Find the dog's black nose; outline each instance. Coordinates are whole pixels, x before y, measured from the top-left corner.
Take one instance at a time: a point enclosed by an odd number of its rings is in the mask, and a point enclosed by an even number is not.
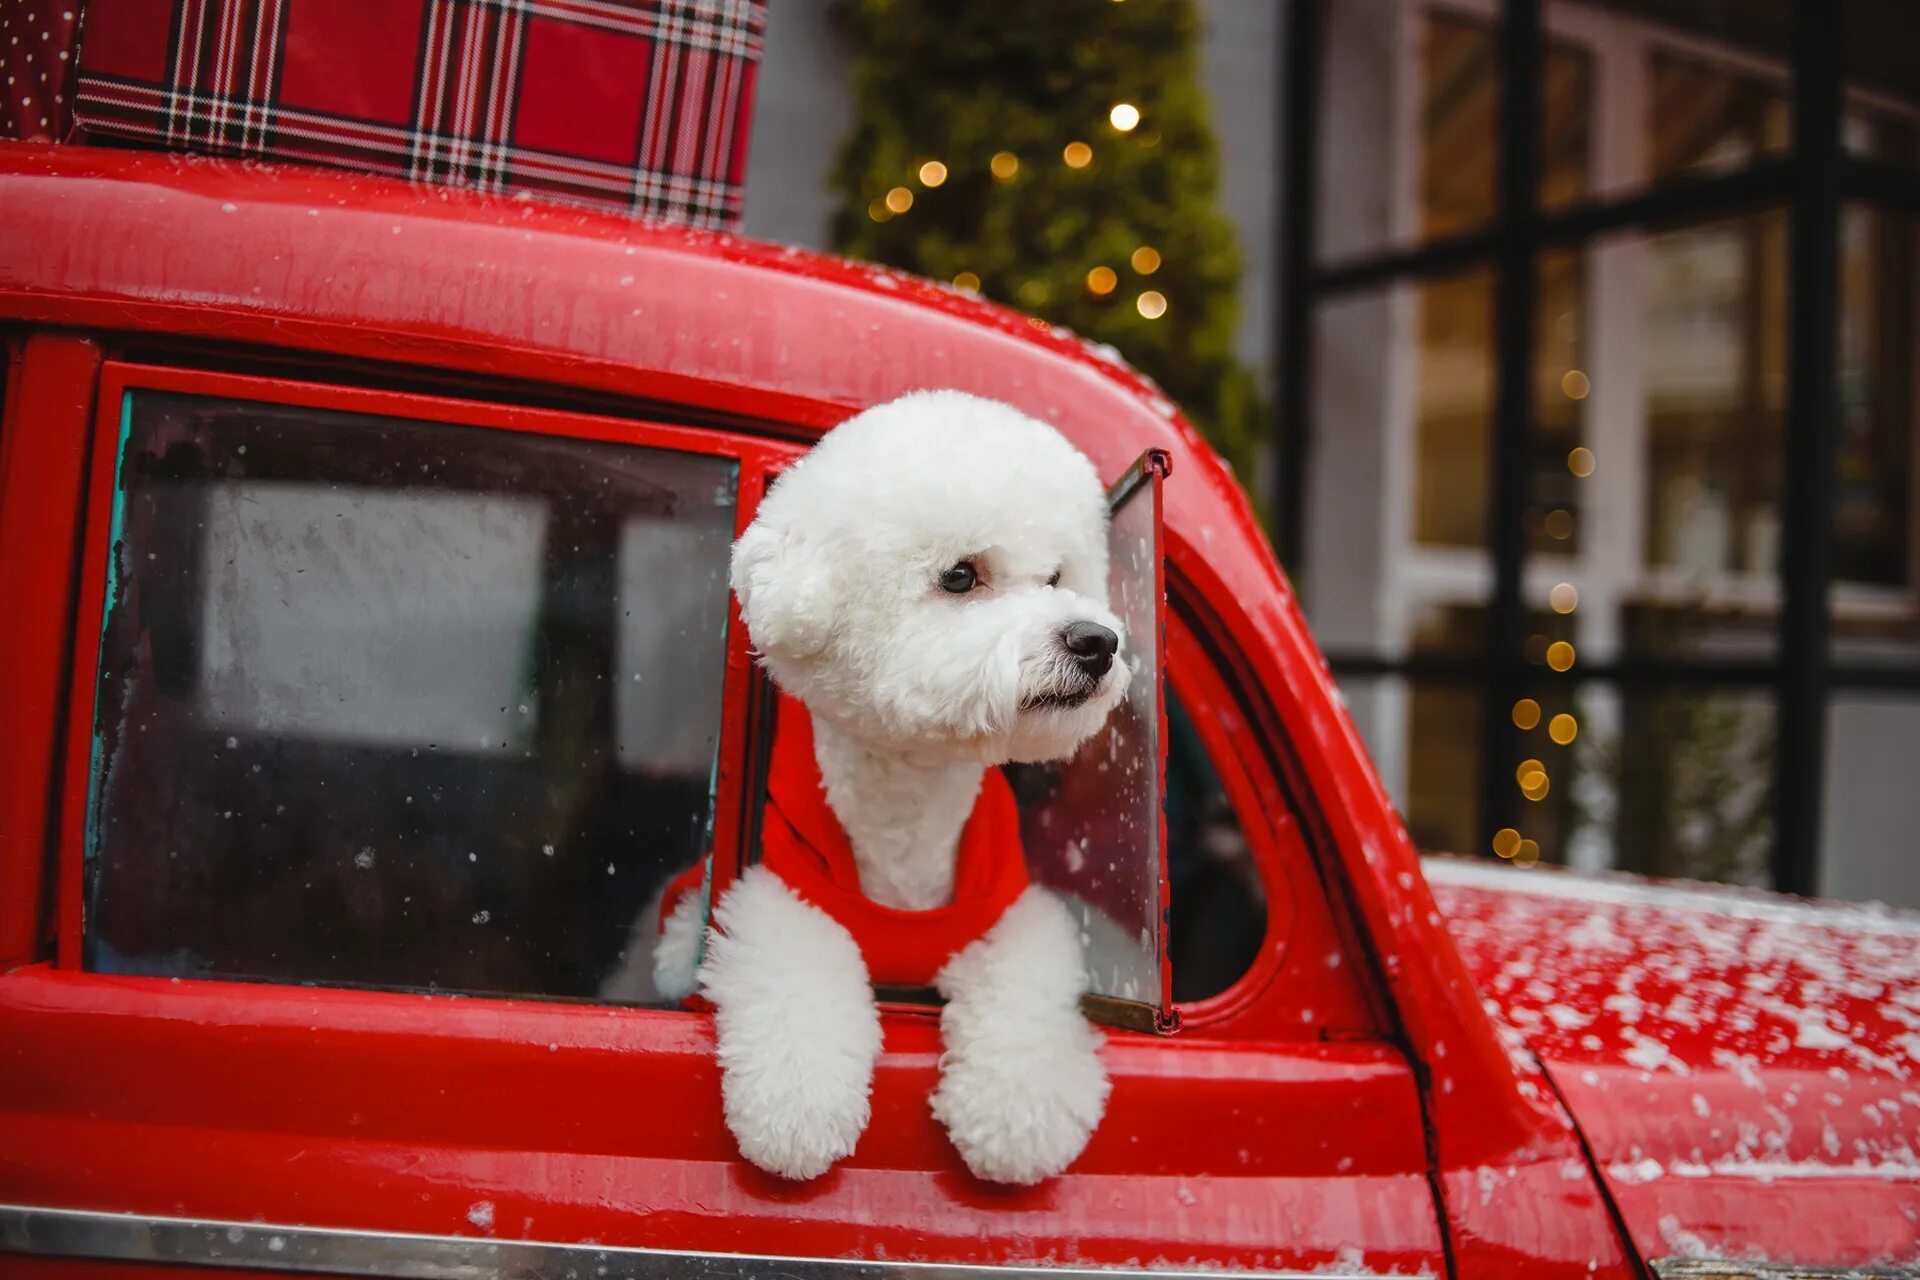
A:
[[[1119,645],[1119,637],[1112,630],[1095,623],[1080,621],[1069,624],[1061,633],[1061,643],[1083,670],[1096,679],[1105,675],[1110,668]]]

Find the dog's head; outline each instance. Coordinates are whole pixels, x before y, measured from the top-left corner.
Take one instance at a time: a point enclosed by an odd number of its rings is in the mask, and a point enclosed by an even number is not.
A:
[[[947,750],[989,763],[1056,759],[1070,754],[1101,726],[1128,686],[1129,668],[1121,625],[1107,604],[1107,506],[1093,465],[1055,430],[999,403],[952,391],[917,392],[868,410],[832,430],[773,486],[733,551],[732,580],[752,641],[776,685],[852,733],[901,750]]]

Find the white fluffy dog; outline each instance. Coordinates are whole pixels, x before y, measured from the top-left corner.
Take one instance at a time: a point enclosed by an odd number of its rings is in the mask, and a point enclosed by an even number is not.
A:
[[[772,488],[733,551],[732,580],[753,643],[776,686],[810,712],[819,781],[851,847],[860,893],[886,911],[932,913],[950,903],[962,834],[998,763],[1063,759],[1100,728],[1128,685],[1118,620],[1107,606],[1107,507],[1094,466],[1053,429],[1001,404],[953,391],[918,392],[861,413],[830,432]],[[655,985],[671,996],[699,989],[715,1007],[726,1121],[747,1160],[783,1178],[812,1179],[853,1150],[869,1119],[869,1092],[882,1037],[867,960],[853,933],[762,864],[745,871],[716,906],[701,962],[699,894],[683,895],[666,918],[655,955]],[[1059,1173],[1081,1153],[1104,1111],[1109,1085],[1098,1051],[1102,1041],[1078,1010],[1087,981],[1077,928],[1064,905],[1042,887],[1014,888],[1018,895],[977,939],[930,962],[943,998],[941,1078],[931,1105],[969,1168],[982,1179],[1026,1185]]]

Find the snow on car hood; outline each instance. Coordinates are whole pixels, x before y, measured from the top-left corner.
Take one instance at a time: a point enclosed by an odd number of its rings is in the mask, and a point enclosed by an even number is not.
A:
[[[1730,888],[1428,857],[1426,876],[1491,1014],[1523,1038],[1572,1113],[1642,1256],[1740,1258],[1855,1265],[1920,1257],[1920,913],[1794,899]]]

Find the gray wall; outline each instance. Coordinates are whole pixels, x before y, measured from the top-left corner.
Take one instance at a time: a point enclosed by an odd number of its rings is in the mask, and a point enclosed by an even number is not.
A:
[[[750,237],[815,248],[826,248],[833,202],[826,186],[838,146],[853,117],[847,87],[849,70],[846,49],[829,22],[830,0],[775,0],[769,7],[765,49],[758,79],[748,166],[743,231]]]

